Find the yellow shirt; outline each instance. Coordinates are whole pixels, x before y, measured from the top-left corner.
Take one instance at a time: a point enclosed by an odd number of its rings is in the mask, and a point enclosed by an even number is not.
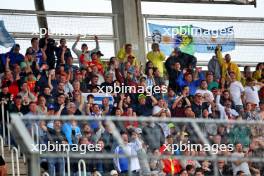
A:
[[[216,55],[218,59],[219,63],[221,67],[222,74],[222,78],[226,79],[226,74],[227,76],[228,70],[229,70],[235,73],[236,77],[237,82],[238,81],[241,81],[241,75],[238,65],[236,63],[232,62],[227,63],[224,58],[223,59],[222,53],[219,49],[217,52],[217,55]]]
[[[119,60],[119,61],[123,62],[127,62],[127,59],[129,55],[126,53],[124,48],[121,48],[118,53],[117,56],[117,57]],[[138,66],[141,64],[139,62],[133,53],[130,55],[134,57],[134,59],[132,65],[134,66]]]
[[[147,59],[152,62],[155,67],[157,67],[160,73],[160,76],[163,77],[164,68],[164,64],[163,61],[165,60],[165,56],[164,53],[160,52],[155,52],[151,51],[147,53]]]
[[[253,72],[253,76],[252,76],[255,80],[259,81],[261,79],[262,75],[262,71],[260,70],[255,71]]]

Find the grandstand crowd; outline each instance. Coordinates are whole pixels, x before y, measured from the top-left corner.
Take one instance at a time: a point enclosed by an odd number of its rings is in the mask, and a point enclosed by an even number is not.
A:
[[[164,118],[221,119],[228,121],[238,121],[242,119],[249,121],[264,121],[264,63],[259,63],[254,67],[245,66],[244,70],[240,70],[237,63],[233,62],[230,54],[223,55],[220,45],[216,47],[215,52],[208,63],[208,71],[196,66],[198,58],[182,52],[176,47],[168,58],[161,52],[157,43],[152,43],[152,50],[146,54],[147,63],[143,65],[133,52],[133,45],[125,44],[116,55],[104,62],[101,58],[105,55],[101,52],[100,43],[95,35],[96,48],[92,49],[84,42],[79,49],[77,45],[80,41],[79,35],[73,45],[68,47],[66,39],[60,39],[59,44],[47,35],[43,38],[31,38],[31,45],[27,48],[26,53],[20,53],[20,44],[15,44],[9,52],[0,54],[1,90],[0,97],[6,111],[23,115],[37,115],[57,116],[57,118],[46,121],[24,121],[30,133],[34,122],[39,126],[40,144],[54,143],[67,144],[100,144],[101,148],[97,153],[125,154],[127,152],[138,156],[130,159],[125,157],[115,157],[111,159],[85,159],[87,172],[92,176],[101,175],[128,175],[130,170],[134,176],[144,175],[163,176],[214,176],[213,162],[209,160],[200,161],[193,159],[187,160],[177,159],[177,156],[209,156],[208,152],[201,150],[193,151],[189,150],[172,152],[163,150],[167,144],[192,143],[202,143],[190,124],[155,122],[141,122],[136,120],[139,116]],[[257,126],[218,124],[213,123],[207,125],[199,124],[202,131],[211,144],[234,144],[234,151],[219,151],[216,155],[225,156],[234,156],[244,158],[249,156],[264,157],[264,126]],[[220,159],[217,163],[218,176],[250,176],[264,176],[264,163],[239,160],[233,162]],[[60,157],[55,158],[42,158],[40,163],[43,170],[48,172],[50,176],[63,175],[67,169],[65,160]],[[113,134],[113,129],[103,119],[107,116],[134,118],[136,121],[113,121],[125,145],[121,147]],[[127,86],[136,87],[130,92],[117,93],[113,91],[107,94],[101,92],[115,86]],[[100,121],[79,121],[77,115],[82,115],[98,118]],[[78,171],[77,160],[72,159],[71,168],[71,175],[77,175]],[[59,117],[63,115],[71,115],[73,120],[65,121]],[[158,92],[151,90],[160,88],[164,91]],[[72,51],[76,54],[78,58],[73,58]],[[78,65],[74,64],[74,59],[78,60]],[[167,157],[160,158],[161,154]],[[14,140],[12,145],[16,145]]]

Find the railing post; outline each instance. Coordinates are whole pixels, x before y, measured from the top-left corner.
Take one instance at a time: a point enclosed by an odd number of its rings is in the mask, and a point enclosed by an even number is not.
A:
[[[78,162],[78,170],[79,176],[84,176],[82,175],[86,176],[86,164],[84,160],[82,159],[81,158]],[[81,166],[83,166],[84,174],[82,174],[82,171]]]
[[[68,174],[66,175],[70,176],[71,171],[70,168],[70,161],[69,150],[67,150],[67,172]]]
[[[6,133],[5,128],[5,115],[4,110],[5,110],[4,106],[4,102],[2,99],[1,104],[2,118],[2,123],[3,137],[5,143],[6,138],[6,134],[5,131]]]
[[[46,172],[45,172],[41,175],[44,176],[48,176],[50,175]]]
[[[10,127],[10,120],[9,113],[7,110],[7,130],[8,144],[8,149],[11,150],[11,139],[9,125]]]
[[[13,147],[11,151],[11,155],[12,165],[12,175],[15,176],[15,170],[14,155],[14,151],[16,156],[16,160],[17,166],[16,165],[17,168],[17,175],[20,176],[19,160],[18,155],[18,151],[16,147]]]
[[[0,136],[1,150],[1,154],[4,160],[4,141],[2,136]]]

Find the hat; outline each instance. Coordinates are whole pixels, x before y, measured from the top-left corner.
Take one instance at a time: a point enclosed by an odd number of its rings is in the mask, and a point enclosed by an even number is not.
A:
[[[142,99],[143,97],[145,100],[146,96],[147,95],[141,94],[138,96],[138,100]]]
[[[116,175],[118,175],[118,172],[115,170],[111,170],[110,174],[111,176]]]
[[[139,134],[142,133],[142,129],[141,128],[137,128],[136,127],[135,132]]]
[[[176,126],[172,123],[169,123],[168,126],[170,128],[174,128]]]
[[[105,55],[100,52],[102,51],[97,51],[96,54],[100,56],[104,56]]]
[[[54,110],[55,108],[53,104],[49,104],[48,106],[48,110]]]

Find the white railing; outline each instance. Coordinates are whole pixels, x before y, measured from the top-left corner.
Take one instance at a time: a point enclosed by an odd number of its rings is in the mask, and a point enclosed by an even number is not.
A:
[[[8,110],[6,113],[7,113],[7,135],[8,145],[8,149],[11,150],[11,142],[10,129],[9,130],[10,126],[9,128],[10,124],[10,118]]]
[[[1,150],[1,155],[3,158],[4,160],[4,141],[2,136],[0,136]]]
[[[84,160],[82,159],[81,158],[78,162],[78,170],[79,176],[86,176],[86,164]],[[82,174],[82,166],[83,168],[83,173],[85,174]]]
[[[70,176],[71,171],[70,170],[70,161],[69,150],[67,150],[67,175]]]
[[[11,151],[11,155],[12,167],[12,175],[15,176],[16,175],[15,172],[15,168],[14,157],[14,153],[15,151],[16,162],[17,166],[16,164],[17,171],[17,175],[20,176],[19,160],[19,156],[18,153],[19,153],[17,148],[15,147],[13,147]]]
[[[41,175],[44,176],[48,176],[50,175],[46,172],[45,172]]]
[[[39,129],[37,124],[35,123],[34,123],[31,128],[31,134],[35,144],[39,144]],[[36,142],[35,140],[36,138]]]
[[[6,140],[5,142],[6,137],[5,124],[5,110],[4,105],[7,103],[5,101],[1,101],[1,109],[2,115],[1,113],[2,117],[2,133],[4,141],[5,144]]]

